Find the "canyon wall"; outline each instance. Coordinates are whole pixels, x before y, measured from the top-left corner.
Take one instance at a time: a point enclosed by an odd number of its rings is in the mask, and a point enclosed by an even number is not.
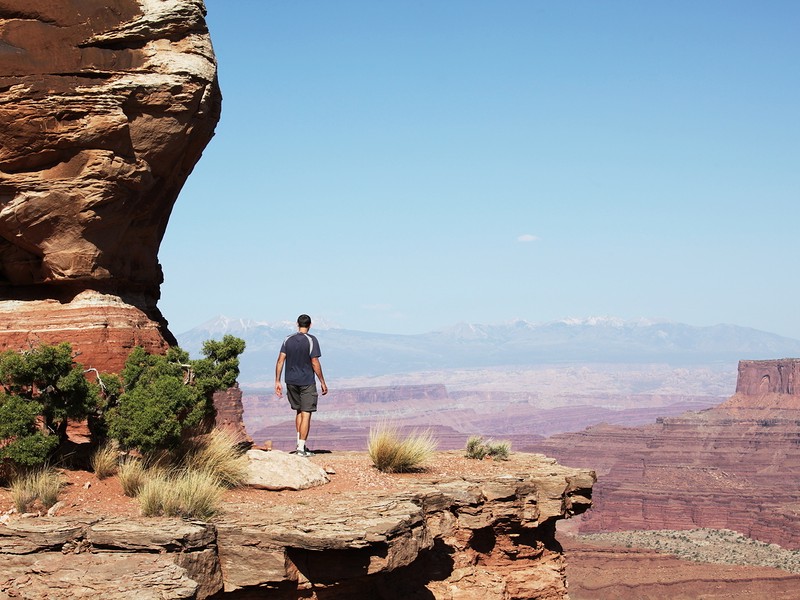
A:
[[[150,351],[163,351],[174,339],[157,307],[163,277],[157,254],[175,200],[212,134],[220,115],[221,97],[216,78],[216,63],[205,21],[203,0],[69,0],[61,3],[38,0],[0,0],[0,316],[0,348],[24,349],[35,343],[72,342],[84,366],[118,372],[132,346],[141,345]]]
[[[596,468],[599,479],[594,496],[595,508],[581,523],[581,531],[613,531],[635,529],[663,529],[724,528],[737,531],[755,539],[793,549],[800,549],[800,487],[800,392],[793,383],[800,364],[798,358],[772,361],[741,361],[735,394],[729,400],[714,408],[659,420],[655,424],[632,428],[604,425],[592,427],[578,433],[555,435],[536,448],[556,457],[564,464]]]

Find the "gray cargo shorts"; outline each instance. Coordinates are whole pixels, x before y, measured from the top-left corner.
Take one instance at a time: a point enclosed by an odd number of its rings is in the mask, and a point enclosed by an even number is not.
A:
[[[315,412],[317,408],[318,393],[315,384],[309,385],[302,385],[286,384],[287,390],[287,395],[291,408],[297,411],[308,412]]]

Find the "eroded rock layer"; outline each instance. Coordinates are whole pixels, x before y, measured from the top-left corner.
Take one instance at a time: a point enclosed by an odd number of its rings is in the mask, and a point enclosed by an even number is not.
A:
[[[484,478],[435,480],[419,475],[408,477],[405,493],[354,490],[331,503],[309,503],[298,496],[295,505],[232,505],[213,525],[158,519],[114,519],[72,520],[65,518],[16,519],[0,527],[0,595],[57,598],[74,598],[76,590],[85,595],[102,595],[106,600],[136,598],[184,598],[335,599],[339,598],[395,600],[413,598],[509,600],[567,598],[563,553],[555,537],[555,522],[583,512],[589,507],[594,474],[589,471],[566,468],[541,455],[514,454],[504,474]]]
[[[578,433],[553,436],[537,448],[558,458],[562,463],[577,466],[591,465],[598,470],[599,482],[595,488],[595,508],[582,522],[581,531],[610,531],[644,529],[676,529],[709,528],[730,529],[756,539],[794,549],[800,549],[800,422],[800,391],[793,384],[800,360],[785,359],[777,361],[744,361],[740,363],[737,393],[726,402],[712,409],[659,420],[656,424],[634,428],[597,426]]]
[[[68,0],[60,3],[43,0],[0,0],[0,312],[9,334],[0,330],[0,347],[19,347],[23,331],[30,332],[26,341],[72,341],[94,367],[110,371],[94,350],[107,343],[104,355],[116,352],[115,338],[143,336],[151,346],[174,341],[156,307],[163,276],[156,256],[175,200],[210,137],[219,118],[221,97],[216,80],[216,64],[204,17],[203,0]],[[74,299],[88,290],[114,299],[113,314],[100,327],[88,326],[78,340],[67,335],[60,339],[46,314],[61,322],[74,318],[78,328],[85,305],[72,305]],[[32,311],[22,311],[19,302],[40,302]]]

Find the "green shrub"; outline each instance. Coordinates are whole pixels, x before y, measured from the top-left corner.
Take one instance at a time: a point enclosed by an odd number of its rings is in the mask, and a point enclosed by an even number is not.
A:
[[[11,495],[16,508],[20,512],[26,512],[33,504],[38,499],[45,508],[50,508],[58,501],[58,497],[64,484],[61,474],[52,468],[42,467],[27,472],[16,477],[11,486]]]
[[[502,441],[498,442],[489,442],[486,444],[488,455],[494,460],[508,460],[509,458],[511,446],[511,442],[507,441]]]
[[[488,453],[488,449],[484,442],[484,439],[480,436],[471,436],[467,441],[465,451],[466,458],[481,460],[485,458]]]
[[[494,442],[492,441],[486,441],[480,436],[471,436],[466,443],[465,454],[467,458],[482,460],[488,456],[495,460],[508,460],[510,454],[511,442],[507,441]]]
[[[59,445],[59,439],[53,435],[46,435],[39,431],[37,431],[29,435],[18,437],[0,449],[0,459],[7,459],[11,461],[16,468],[23,468],[41,466],[45,464],[49,458]]]
[[[0,449],[0,459],[11,463],[13,468],[25,468],[44,465],[60,443],[66,441],[67,419],[84,419],[97,408],[99,399],[97,387],[86,380],[81,366],[73,362],[72,350],[69,344],[63,343],[56,346],[42,345],[24,352],[9,350],[0,353],[0,439],[11,440]]]
[[[155,380],[136,387],[122,395],[118,406],[108,412],[109,432],[124,448],[137,448],[144,453],[151,453],[163,448],[175,448],[180,441],[183,429],[198,425],[205,412],[201,404],[205,402],[203,398],[198,398],[192,387],[183,384],[181,380],[171,376],[160,376]]]
[[[436,448],[437,443],[430,432],[414,433],[402,438],[395,427],[383,424],[370,429],[368,444],[368,454],[376,468],[384,472],[393,473],[410,471],[418,468],[431,457]]]
[[[54,346],[41,345],[29,351],[19,352],[8,350],[0,354],[0,383],[7,394],[17,396],[40,405],[41,415],[44,419],[45,429],[56,433],[64,440],[66,435],[67,419],[83,419],[97,406],[98,400],[97,388],[84,377],[82,365],[73,362],[72,346],[66,342]]]
[[[138,346],[131,353],[121,374],[124,391],[108,411],[107,416],[109,434],[125,448],[135,448],[148,455],[161,450],[176,450],[185,436],[198,432],[201,425],[213,415],[212,392],[235,384],[239,365],[238,355],[244,350],[244,340],[227,335],[221,342],[207,341],[202,348],[205,358],[192,361],[186,352],[176,347],[170,348],[165,355],[150,355]]]

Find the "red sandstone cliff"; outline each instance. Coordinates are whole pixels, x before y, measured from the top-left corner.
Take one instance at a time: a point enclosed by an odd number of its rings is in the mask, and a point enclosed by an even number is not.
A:
[[[800,505],[800,390],[795,385],[800,359],[740,362],[736,394],[728,401],[712,409],[659,420],[656,424],[633,428],[598,426],[576,433],[553,436],[537,447],[565,464],[595,467],[599,478],[594,495],[595,508],[582,522],[581,531],[609,531],[635,529],[686,529],[700,527],[732,529],[756,539],[794,549],[800,548],[800,521],[797,510]]]
[[[221,98],[216,79],[216,64],[204,17],[203,0],[172,0],[153,3],[134,0],[72,0],[63,3],[40,0],[0,0],[0,269],[0,348],[24,348],[33,343],[70,341],[81,354],[79,361],[102,370],[117,371],[134,344],[156,352],[174,340],[156,306],[163,277],[157,255],[175,199],[210,137],[219,118]]]

